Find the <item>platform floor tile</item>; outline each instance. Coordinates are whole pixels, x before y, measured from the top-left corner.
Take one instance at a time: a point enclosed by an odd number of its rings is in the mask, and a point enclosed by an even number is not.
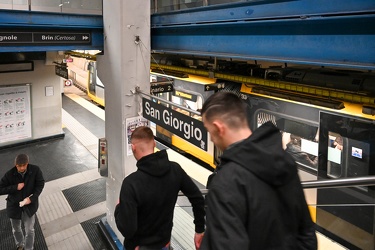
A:
[[[94,249],[95,250],[106,250],[111,249],[111,248],[108,243],[102,240],[102,236],[100,231],[99,228],[98,224],[99,220],[105,216],[105,213],[86,221],[82,222],[81,225],[86,234]]]
[[[0,245],[0,250],[16,249],[16,246],[15,241],[13,237],[11,224],[9,219],[7,215],[6,216],[6,211],[5,209],[0,211],[0,238],[1,236]],[[48,250],[47,244],[43,236],[42,230],[38,219],[38,216],[36,216],[35,227],[35,236],[34,249],[41,250]]]
[[[73,187],[62,191],[68,202],[73,211],[74,212],[91,206],[106,200],[106,179],[102,178],[79,185]]]

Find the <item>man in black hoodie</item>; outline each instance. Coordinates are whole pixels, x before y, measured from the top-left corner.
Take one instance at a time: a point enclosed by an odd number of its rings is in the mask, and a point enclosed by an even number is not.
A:
[[[270,122],[264,124],[253,132],[250,130],[247,120],[246,104],[234,94],[227,92],[220,92],[211,96],[204,104],[201,112],[204,125],[208,131],[214,144],[222,151],[221,164],[217,168],[217,173],[210,184],[210,188],[207,198],[207,227],[201,246],[201,250],[212,250],[283,249],[287,250],[296,249],[317,249],[317,243],[314,226],[307,206],[295,163],[292,157],[283,150],[280,131]]]
[[[170,249],[170,242],[173,223],[173,215],[176,201],[180,190],[186,195],[192,205],[194,217],[195,231],[195,235],[194,240],[196,248],[198,249],[202,239],[205,228],[205,222],[204,199],[199,189],[178,163],[169,161],[167,153],[164,149],[154,153],[154,149],[156,145],[152,130],[147,127],[143,126],[135,129],[131,136],[131,145],[134,157],[137,161],[137,171],[127,176],[123,181],[120,193],[119,202],[115,209],[115,220],[117,227],[124,237],[124,246],[127,250],[158,249]]]

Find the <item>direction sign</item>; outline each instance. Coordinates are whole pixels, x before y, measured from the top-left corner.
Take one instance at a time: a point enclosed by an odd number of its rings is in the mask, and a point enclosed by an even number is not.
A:
[[[68,68],[66,66],[56,65],[55,66],[55,74],[66,79],[68,79]]]
[[[8,31],[10,32],[0,32],[0,45],[16,45],[27,44],[40,45],[75,44],[91,44],[91,32],[64,32],[66,31],[58,32],[43,32],[39,31],[23,32],[14,32]]]
[[[34,32],[33,34],[34,42],[39,43],[89,43],[91,42],[90,35],[89,33],[60,33],[50,32],[52,33],[46,32]]]
[[[225,83],[217,83],[213,84],[209,84],[205,85],[204,89],[206,90],[204,91],[217,91],[221,89],[225,88]]]
[[[171,82],[153,82],[150,86],[150,93],[153,94],[168,92],[172,92],[174,90],[173,85]]]
[[[32,41],[32,33],[30,32],[23,33],[17,32],[0,32],[0,44],[4,44],[11,43],[11,44],[18,43],[28,43]]]
[[[195,102],[197,101],[197,95],[185,92],[178,90],[174,90],[174,91],[173,95],[181,98],[187,100]]]

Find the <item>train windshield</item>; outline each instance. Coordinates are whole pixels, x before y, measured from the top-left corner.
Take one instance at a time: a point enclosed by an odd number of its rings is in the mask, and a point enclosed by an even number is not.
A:
[[[280,130],[282,134],[282,141],[284,150],[290,154],[294,159],[299,166],[305,169],[316,171],[318,167],[318,129],[317,125],[308,123],[304,121],[296,120],[296,118],[289,117],[281,114],[263,110],[258,112],[256,116],[257,122],[257,126],[259,127],[266,122],[269,121],[273,122]]]
[[[327,179],[333,179],[352,178],[370,176],[375,174],[375,126],[373,120],[348,115],[331,113],[324,111],[320,111],[319,117],[320,121],[319,132],[319,156],[318,177],[320,180]],[[328,229],[331,234],[355,244],[351,249],[374,249],[374,205],[375,191],[373,186],[361,186],[359,187],[325,188],[317,189],[317,197],[316,224],[320,227]],[[348,237],[352,232],[356,232],[357,237]],[[332,227],[333,224],[340,224],[340,227]]]
[[[203,101],[202,96],[201,96],[197,93],[190,91],[183,90],[185,91],[183,91],[175,90],[172,96],[172,102],[178,104],[191,110],[198,111],[200,111],[202,107],[203,103]],[[176,110],[189,116],[189,112],[185,110],[179,109],[181,108],[176,108]],[[201,117],[198,115],[191,115],[195,118],[201,120]]]
[[[320,116],[321,128],[320,135],[322,143],[319,148],[319,153],[323,158],[325,164],[321,166],[322,170],[327,170],[320,173],[321,177],[336,178],[367,176],[375,171],[369,168],[375,160],[374,144],[375,142],[375,127],[371,121],[369,121],[352,117],[334,115],[329,113],[321,112]]]

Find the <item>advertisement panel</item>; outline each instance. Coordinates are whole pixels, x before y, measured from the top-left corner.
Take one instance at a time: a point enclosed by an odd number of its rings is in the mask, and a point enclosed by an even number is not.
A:
[[[0,87],[0,145],[7,142],[20,140],[30,138],[32,137],[31,122],[30,99],[30,85],[19,85],[15,86]]]

